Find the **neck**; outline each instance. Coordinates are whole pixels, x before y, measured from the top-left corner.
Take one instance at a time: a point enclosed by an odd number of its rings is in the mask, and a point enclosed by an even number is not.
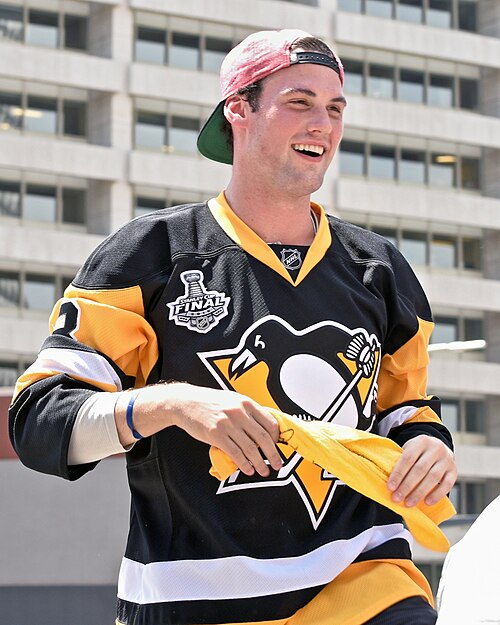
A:
[[[268,195],[253,190],[247,193],[240,189],[231,181],[226,189],[225,194],[227,200],[232,209],[243,222],[248,226],[263,240],[268,243],[279,241],[284,244],[297,245],[311,245],[315,235],[315,229],[311,216],[310,199],[309,195],[300,198],[282,197],[278,194]]]

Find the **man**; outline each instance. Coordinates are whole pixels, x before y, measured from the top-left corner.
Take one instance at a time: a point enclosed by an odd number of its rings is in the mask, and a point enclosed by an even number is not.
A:
[[[428,338],[433,326],[427,301],[409,266],[386,240],[328,216],[309,197],[320,185],[342,137],[344,105],[342,64],[330,47],[302,31],[256,32],[229,53],[221,68],[222,99],[200,134],[198,146],[204,156],[233,165],[228,189],[206,204],[182,206],[137,218],[107,239],[90,257],[52,313],[52,331],[33,366],[20,378],[11,412],[11,439],[22,460],[32,468],[76,480],[105,456],[126,450],[132,499],[131,526],[118,586],[118,623],[141,625],[224,623],[426,624],[436,621],[427,583],[411,561],[410,538],[399,516],[358,493],[280,443],[279,426],[268,408],[277,408],[306,420],[320,419],[389,436],[405,448],[387,483],[394,499],[411,507],[423,500],[432,505],[448,492],[457,476],[449,434],[439,421],[437,399],[425,395]],[[209,472],[209,444],[225,451],[239,469],[220,484]]]

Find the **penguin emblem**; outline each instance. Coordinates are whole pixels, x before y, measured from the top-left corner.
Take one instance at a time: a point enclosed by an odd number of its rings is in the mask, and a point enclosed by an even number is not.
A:
[[[321,322],[298,331],[280,317],[270,315],[259,320],[244,332],[238,345],[233,349],[199,353],[201,359],[222,388],[233,390],[249,396],[262,405],[277,408],[306,420],[320,420],[370,431],[374,422],[378,372],[380,363],[380,344],[376,337],[362,328],[351,329],[332,321]],[[308,463],[284,445],[278,445],[284,461],[283,467],[268,478],[258,476],[246,477],[238,471],[218,487],[220,493],[239,488],[283,486],[293,484],[304,502],[314,527],[318,527],[332,500],[336,487],[343,485],[337,478]]]

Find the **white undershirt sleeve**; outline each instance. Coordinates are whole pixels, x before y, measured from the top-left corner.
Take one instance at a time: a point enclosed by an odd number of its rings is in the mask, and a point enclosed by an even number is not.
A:
[[[134,445],[124,448],[119,441],[114,414],[115,405],[121,393],[96,392],[83,403],[78,412],[73,428],[68,451],[68,465],[76,465],[94,462],[115,454],[123,453],[129,451]]]

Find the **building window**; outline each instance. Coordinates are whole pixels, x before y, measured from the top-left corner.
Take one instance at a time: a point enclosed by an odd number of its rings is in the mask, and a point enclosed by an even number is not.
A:
[[[174,206],[205,202],[207,196],[211,194],[209,191],[189,192],[167,188],[162,188],[141,186],[135,188],[135,200],[134,217],[166,208]]]
[[[345,88],[347,93],[360,94],[366,93],[372,97],[383,98],[442,107],[456,107],[466,110],[479,111],[479,79],[454,75],[436,74],[417,69],[406,67],[398,67],[397,84],[397,90],[395,90],[394,70],[393,66],[378,64],[372,64],[367,67],[362,61],[345,57],[343,61],[345,72]]]
[[[434,320],[435,326],[431,338],[431,343],[447,343],[454,342],[459,340],[459,321],[457,317],[436,316]]]
[[[460,160],[461,170],[461,187],[465,189],[480,190],[479,158],[462,157]]]
[[[459,400],[453,400],[447,399],[441,401],[441,417],[443,424],[453,433],[457,433],[460,429],[459,423],[460,421],[460,415]]]
[[[81,50],[86,50],[88,46],[87,41],[87,26],[88,20],[85,16],[71,15],[64,15],[64,47],[68,49]]]
[[[171,36],[171,43],[169,49],[169,64],[176,67],[187,69],[199,69],[200,36],[192,34],[173,32]]]
[[[30,44],[35,45],[53,48],[57,48],[59,43],[58,36],[58,14],[45,11],[30,9],[29,12],[27,33],[26,42]]]
[[[20,217],[20,183],[5,181],[0,180],[0,215],[11,217]]]
[[[419,184],[425,184],[426,180],[426,157],[425,152],[421,151],[405,149],[401,149],[400,158],[398,162],[398,179],[403,182]]]
[[[184,25],[180,31],[176,24],[172,23],[172,28],[156,28],[150,23],[151,15],[143,19],[138,13],[135,40],[135,61],[158,64],[167,64],[174,67],[218,73],[223,59],[233,46],[233,39],[224,37],[223,34],[231,29],[226,25],[211,24],[210,34],[202,34],[197,31],[206,29],[206,25],[192,19],[192,32],[188,24],[184,32]],[[165,16],[161,15],[158,20],[165,20]]]
[[[0,5],[0,39],[4,39],[21,42],[24,38],[23,15],[23,11],[21,7],[4,5]]]
[[[54,135],[62,135],[76,137],[85,137],[87,130],[86,114],[87,110],[87,104],[85,100],[73,100],[42,96],[31,94],[0,92],[0,130],[19,130],[23,129],[29,132],[44,133]]]
[[[474,79],[460,78],[459,81],[459,106],[463,109],[477,111],[479,107],[479,92],[478,81]]]
[[[462,241],[462,260],[464,269],[477,270],[481,270],[482,266],[482,248],[481,239],[464,237]]]
[[[21,94],[10,93],[4,92],[0,92],[0,129],[5,130],[9,130],[13,129],[17,130],[22,128],[23,113],[21,97]]]
[[[455,180],[456,156],[448,154],[434,153],[431,156],[431,161],[429,167],[429,184],[433,186],[444,187],[450,188],[455,186]]]
[[[339,0],[339,8],[345,11],[357,13],[363,13],[363,4],[362,0]]]
[[[153,110],[137,109],[135,129],[135,147],[155,150],[159,150],[165,153],[197,154],[196,143],[200,127],[201,108],[195,106],[178,103],[140,100],[138,106],[150,106]]]
[[[391,18],[393,15],[393,4],[392,0],[365,0],[366,13],[369,15],[373,15],[378,17]]]
[[[63,100],[63,134],[69,136],[86,137],[86,103],[79,101]]]
[[[23,286],[23,305],[25,309],[36,310],[51,311],[56,300],[56,282],[54,277],[36,274],[27,274]]]
[[[485,402],[480,400],[465,400],[465,430],[468,432],[482,434],[486,433],[485,416]]]
[[[366,144],[362,142],[343,139],[340,148],[340,174],[360,176],[366,175],[365,152],[368,151],[369,156],[367,160],[368,176],[412,184],[427,185],[444,188],[453,188],[458,187],[476,192],[481,191],[481,159],[470,156],[460,156],[450,152],[430,152],[402,147],[397,148],[389,145]],[[456,145],[451,147],[456,150]]]
[[[422,0],[399,0],[397,10],[397,19],[414,23],[423,23],[423,4]]]
[[[368,165],[368,176],[385,179],[395,179],[395,148],[387,146],[371,145],[370,148],[370,155]]]
[[[404,230],[402,232],[400,243],[400,250],[411,265],[427,265],[427,233]]]
[[[56,221],[57,209],[57,195],[55,187],[42,185],[28,184],[26,188],[26,193],[24,198],[23,217],[26,219],[53,223]]]
[[[0,307],[15,307],[19,306],[20,300],[20,283],[19,276],[17,273],[5,271],[0,271]]]
[[[444,75],[430,74],[427,96],[429,105],[443,107],[454,107],[454,82],[453,77]]]
[[[477,33],[477,0],[471,0],[339,0],[339,9],[356,13],[364,13],[386,18],[391,18],[414,23],[420,23],[424,22],[432,26],[443,28],[457,28]]]
[[[86,188],[76,185],[79,183],[75,180],[75,186],[70,186],[71,181],[65,180],[66,184],[60,185],[41,184],[14,180],[0,180],[0,215],[4,217],[22,218],[28,220],[49,223],[61,222],[74,225],[84,225],[86,221]]]
[[[0,387],[11,387],[15,386],[19,374],[18,369],[18,365],[14,362],[0,361]]]
[[[86,221],[86,195],[85,190],[73,188],[62,188],[62,222],[70,224],[78,224],[83,225]]]
[[[136,199],[134,215],[135,217],[165,208],[166,205],[164,200],[160,199],[144,197],[137,197]]]
[[[428,0],[429,4],[428,3],[427,17],[426,21],[428,25],[444,28],[452,28],[452,13],[451,0]]]
[[[169,129],[169,145],[174,151],[196,153],[197,149],[196,144],[200,128],[200,123],[198,119],[189,118],[173,115],[172,114]]]
[[[57,100],[54,98],[49,98],[37,96],[28,96],[28,106],[24,113],[24,128],[29,131],[56,134],[57,130]]]
[[[340,172],[343,174],[359,176],[363,176],[365,174],[364,161],[365,143],[343,140],[340,146]]]
[[[477,32],[477,4],[476,0],[458,0],[458,28],[462,30],[473,32]]]
[[[453,433],[471,433],[484,435],[486,431],[486,419],[485,421],[486,408],[485,401],[480,399],[458,398],[454,399],[448,398],[442,398],[441,403],[441,415],[444,425]]]
[[[372,231],[384,237],[391,243],[397,247],[397,233],[396,229],[391,228],[379,227],[373,227]]]
[[[483,482],[475,482],[458,480],[449,495],[451,501],[459,514],[475,515],[480,514],[486,505],[486,484]]]
[[[345,89],[347,93],[356,94],[360,94],[364,93],[364,72],[363,63],[359,61],[347,59],[347,60],[343,62],[345,74]]]
[[[399,74],[398,93],[398,100],[417,103],[423,103],[425,98],[425,76],[423,72],[414,70],[405,69],[401,69]]]
[[[390,66],[370,64],[367,85],[367,94],[373,97],[387,99],[394,99],[394,69]]]
[[[30,8],[24,14],[22,6],[13,6],[0,4],[0,38],[27,44],[51,48],[63,48],[77,50],[85,50],[89,47],[87,41],[88,21],[87,15],[66,14]]]
[[[467,317],[463,319],[463,339],[466,341],[471,341],[480,340],[484,339],[485,335],[484,327],[484,323],[482,318],[467,318]]]
[[[218,73],[223,60],[232,47],[232,42],[228,40],[215,37],[209,37],[207,36],[205,40],[205,45],[202,51],[202,70],[209,72]]]
[[[455,237],[437,234],[433,234],[430,243],[430,265],[434,267],[453,268],[457,266],[457,242]]]
[[[136,61],[158,64],[162,64],[166,63],[166,38],[167,34],[165,30],[138,26],[135,44],[135,57]]]
[[[372,224],[369,229],[385,237],[399,249],[411,264],[458,269],[468,269],[480,272],[482,266],[481,249],[482,239],[477,237],[431,233],[397,228]],[[457,340],[467,340],[484,339],[483,319],[474,317],[466,317],[460,322],[454,317],[451,322],[456,329]],[[442,341],[436,339],[440,331],[438,329],[433,336],[433,342],[447,342],[453,339],[448,336],[444,337]],[[439,322],[444,325],[448,318],[438,317]],[[362,228],[367,225],[360,224]]]
[[[166,145],[166,115],[159,113],[154,113],[140,110],[137,114],[137,121],[135,127],[135,143],[136,147],[155,149],[163,149]]]

